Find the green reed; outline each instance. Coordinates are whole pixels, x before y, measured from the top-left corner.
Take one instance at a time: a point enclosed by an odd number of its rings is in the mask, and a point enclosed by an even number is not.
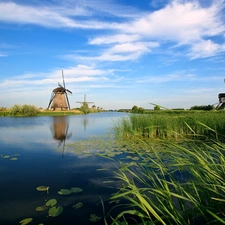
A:
[[[217,138],[217,133],[212,130],[216,130],[219,134],[225,134],[225,112],[212,111],[208,112],[188,112],[178,113],[174,111],[166,111],[168,112],[161,113],[143,114],[139,115],[135,114],[131,114],[128,118],[122,118],[115,127],[117,137],[125,137],[132,138],[136,137],[141,138],[151,138],[175,139],[180,137],[185,138],[191,137],[202,136],[210,138]]]
[[[115,127],[116,134],[119,140],[125,144],[128,150],[125,152],[128,156],[119,159],[117,168],[114,172],[114,177],[113,181],[119,184],[118,191],[109,199],[116,204],[107,216],[105,216],[105,224],[144,224],[148,225],[157,224],[177,224],[181,225],[198,224],[225,224],[225,144],[220,140],[223,140],[225,121],[224,113],[192,113],[194,114],[178,115],[159,114],[149,115],[131,115],[129,118],[121,119]],[[128,162],[128,157],[133,159],[133,163]],[[177,135],[179,142],[174,138]],[[191,136],[191,140],[186,138]],[[157,137],[161,141],[156,141]],[[138,159],[134,163],[134,158]]]
[[[212,224],[225,223],[225,161],[225,145],[218,142],[205,143],[197,142],[192,142],[181,145],[170,141],[164,141],[164,147],[158,148],[153,147],[150,143],[144,142],[140,142],[145,150],[149,146],[149,152],[142,151],[134,152],[140,160],[134,164],[127,164],[125,160],[121,160],[115,173],[116,182],[121,184],[117,192],[109,199],[116,202],[120,199],[120,204],[116,203],[115,208],[120,208],[120,212],[114,217],[112,224],[194,224]],[[136,145],[131,140],[129,144]]]

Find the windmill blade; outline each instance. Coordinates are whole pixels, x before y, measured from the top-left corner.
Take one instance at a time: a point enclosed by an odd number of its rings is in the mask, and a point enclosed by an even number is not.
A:
[[[64,88],[65,88],[65,84],[63,71],[62,69],[62,73],[63,83]]]
[[[66,89],[61,85],[58,81],[58,86],[61,86],[59,87]]]
[[[68,109],[70,110],[70,106],[69,101],[67,94],[67,92],[65,92],[66,97],[68,105]]]
[[[69,90],[67,88],[66,91],[70,93],[71,94],[73,93]]]
[[[52,93],[49,104],[47,109],[49,109],[50,106],[55,96],[55,95],[52,91]]]

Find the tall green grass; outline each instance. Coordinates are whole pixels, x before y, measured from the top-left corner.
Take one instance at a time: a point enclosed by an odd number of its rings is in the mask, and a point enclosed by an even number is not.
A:
[[[132,115],[128,118],[122,119],[115,128],[118,139],[123,140],[132,155],[139,159],[132,163],[127,163],[127,157],[121,158],[117,167],[114,172],[114,178],[116,185],[120,184],[117,191],[109,200],[115,203],[111,212],[105,216],[105,224],[144,224],[148,225],[157,224],[171,225],[176,224],[183,225],[198,224],[225,224],[225,144],[222,142],[225,123],[224,114],[203,113],[199,114],[187,115],[183,117],[152,116]],[[174,137],[175,132],[180,136],[195,135],[195,139],[186,139],[182,142],[178,142],[173,139],[169,139],[168,136]],[[154,144],[152,137],[162,137],[160,144]],[[222,114],[222,118],[217,116]]]
[[[122,118],[115,126],[116,134],[118,138],[125,138],[123,137],[132,138],[148,138],[152,139],[161,138],[166,139],[187,138],[189,137],[194,138],[197,136],[212,138],[217,138],[217,133],[225,134],[225,112],[212,111],[208,112],[201,112],[189,113],[185,112],[183,113],[179,112],[178,114],[174,112],[146,114],[137,115],[133,114],[129,115],[129,118]],[[223,135],[220,136],[222,139]],[[216,130],[217,132],[212,131]]]
[[[208,144],[191,142],[186,145],[179,145],[173,142],[164,143],[164,148],[159,149],[151,148],[149,152],[145,153],[135,152],[140,160],[136,163],[131,165],[124,162],[120,161],[120,165],[115,172],[116,183],[121,185],[116,193],[109,199],[116,202],[120,200],[116,205],[117,210],[120,209],[120,213],[113,217],[113,224],[185,224],[225,224],[225,145],[218,142]]]

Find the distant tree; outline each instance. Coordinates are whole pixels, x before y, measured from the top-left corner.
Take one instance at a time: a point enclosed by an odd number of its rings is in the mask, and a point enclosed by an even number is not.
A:
[[[142,113],[141,114],[145,112],[145,109],[143,107],[139,107],[138,109],[138,113]]]
[[[135,104],[132,108],[132,113],[138,113],[138,108]]]
[[[85,114],[89,113],[90,109],[89,110],[88,103],[87,102],[83,102],[82,106],[81,106],[80,110]]]
[[[195,105],[196,106],[193,106],[189,109],[192,110],[213,110],[216,108],[212,105],[203,105],[199,106]]]
[[[156,105],[154,107],[154,111],[159,111],[160,110],[160,106]]]

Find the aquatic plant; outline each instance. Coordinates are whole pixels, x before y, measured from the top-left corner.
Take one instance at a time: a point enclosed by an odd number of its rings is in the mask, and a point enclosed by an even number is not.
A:
[[[58,191],[58,194],[63,195],[69,195],[73,193],[78,193],[83,191],[81,188],[77,187],[73,187],[69,189],[60,189],[62,190]]]
[[[161,139],[185,139],[189,138],[193,139],[206,138],[218,138],[218,134],[225,134],[225,112],[217,111],[204,112],[188,111],[177,112],[175,111],[167,111],[165,112],[160,112],[148,114],[143,114],[139,115],[135,114],[130,114],[128,118],[121,118],[115,125],[114,131],[118,138],[124,138],[131,139],[135,138],[156,139],[160,138]],[[221,140],[225,140],[224,135],[220,135]]]
[[[52,217],[55,217],[59,215],[63,212],[63,207],[61,206],[55,207],[57,206],[54,206],[50,208],[48,212],[48,215]]]
[[[200,124],[215,134],[216,139],[211,139],[214,135],[203,137],[205,141],[201,141],[202,135],[195,135],[201,140],[188,141],[180,143],[173,140],[164,139],[159,143],[154,145],[150,139],[143,139],[143,136],[133,138],[126,142],[128,149],[130,146],[130,155],[124,159],[120,158],[118,168],[114,171],[115,177],[110,181],[120,185],[117,193],[113,194],[109,201],[116,203],[109,215],[105,217],[105,225],[109,219],[111,224],[178,224],[182,225],[187,224],[225,224],[224,210],[225,202],[225,176],[225,145],[220,141],[219,132],[211,128],[204,124]],[[131,160],[135,159],[134,163],[127,163],[127,159]],[[126,135],[121,134],[120,138],[127,139]],[[120,212],[113,215],[115,209],[120,210]],[[191,126],[187,128],[193,130]]]
[[[51,187],[47,186],[39,186],[35,189],[38,191],[47,191],[48,195],[49,193],[49,188]]]
[[[19,222],[21,225],[26,225],[30,223],[31,221],[32,223],[33,218],[26,218],[24,219]]]

